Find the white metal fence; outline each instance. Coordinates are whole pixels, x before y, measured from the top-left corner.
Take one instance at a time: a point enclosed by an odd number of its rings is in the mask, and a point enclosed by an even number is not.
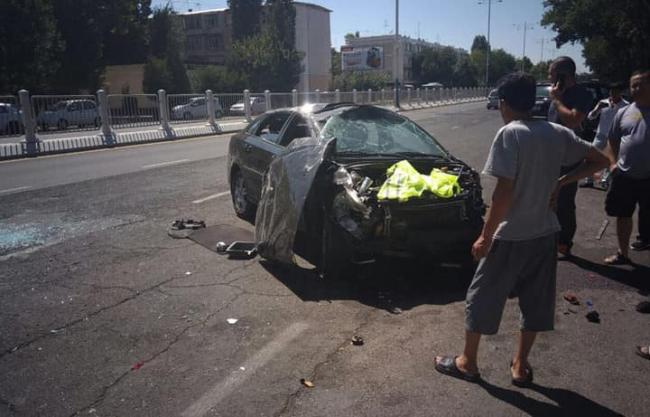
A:
[[[10,95],[0,96],[0,136],[15,136],[24,134],[27,142],[38,140],[36,135],[65,131],[99,131],[108,137],[113,129],[123,130],[146,127],[160,127],[167,130],[172,125],[203,122],[211,124],[227,121],[249,120],[254,116],[275,109],[301,106],[308,103],[322,103],[351,102],[360,104],[393,105],[395,94],[394,88],[379,90],[328,91],[296,92],[272,92],[268,91],[251,93],[247,90],[240,94],[216,94],[209,90],[204,94],[167,94],[163,89],[156,94],[107,94],[101,89],[94,95],[35,95],[30,97],[27,91],[21,90],[18,97]],[[405,108],[418,108],[485,97],[485,88],[435,88],[402,89],[399,93],[401,106]]]

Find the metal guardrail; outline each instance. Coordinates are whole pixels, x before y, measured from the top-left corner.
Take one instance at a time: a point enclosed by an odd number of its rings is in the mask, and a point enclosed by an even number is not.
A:
[[[160,124],[160,112],[158,96],[154,94],[107,94],[109,119],[111,127],[117,129],[123,129],[135,127],[154,126]]]
[[[34,116],[36,125],[40,134],[48,134],[53,132],[65,130],[74,131],[87,131],[98,130],[101,124],[101,120],[98,109],[96,97],[92,95],[35,95],[31,97],[32,112]]]
[[[17,96],[8,95],[0,96],[0,136],[15,136],[20,135],[24,132],[24,128]]]

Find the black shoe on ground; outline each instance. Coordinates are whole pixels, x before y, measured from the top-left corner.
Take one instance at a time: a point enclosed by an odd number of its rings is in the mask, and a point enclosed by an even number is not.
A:
[[[650,240],[637,239],[637,240],[633,242],[630,244],[630,248],[637,251],[641,251],[650,248]]]

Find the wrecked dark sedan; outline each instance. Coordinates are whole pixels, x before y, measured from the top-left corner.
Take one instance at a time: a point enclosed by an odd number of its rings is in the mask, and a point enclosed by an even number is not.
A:
[[[469,265],[471,245],[482,228],[485,209],[478,173],[444,149],[431,135],[407,118],[389,110],[373,106],[340,103],[324,105],[312,105],[266,113],[255,120],[242,132],[232,137],[229,147],[228,171],[234,210],[241,217],[255,221],[258,252],[265,259],[287,263],[293,262],[295,253],[317,266],[322,275],[335,276],[347,273],[352,266],[374,262],[378,256],[405,257],[421,256],[443,263]]]

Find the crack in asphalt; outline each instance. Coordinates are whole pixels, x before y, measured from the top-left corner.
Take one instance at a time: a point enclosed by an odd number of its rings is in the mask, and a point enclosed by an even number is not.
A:
[[[155,353],[149,358],[139,362],[140,366],[143,366],[155,360],[162,355],[168,352],[175,344],[179,342],[182,336],[189,330],[194,327],[205,328],[207,322],[223,310],[227,308],[239,299],[243,294],[235,294],[235,296],[223,306],[209,314],[199,322],[190,325],[181,330],[167,346],[161,350]],[[70,414],[69,417],[77,416],[84,412],[93,408],[102,403],[111,389],[117,385],[134,370],[131,369],[118,376],[112,383],[102,388],[100,395],[90,404],[79,409]]]
[[[351,342],[351,338],[348,338],[339,345],[325,357],[325,359],[315,365],[308,379],[313,382],[317,379],[319,373],[322,368],[344,349],[344,347],[349,346]],[[273,414],[274,417],[280,417],[291,411],[295,404],[295,402],[302,392],[304,392],[304,388],[301,387],[288,395],[284,405],[277,413]],[[354,336],[361,332],[359,331],[369,324],[371,315],[377,311],[370,309],[364,316],[360,324],[352,331]]]
[[[71,321],[57,328],[57,330],[65,330],[81,322],[85,321],[106,311],[112,309],[132,300],[142,295],[181,277],[177,275],[176,277],[172,277],[152,286],[146,288],[142,290],[137,290],[132,295],[112,304],[91,312],[83,317]],[[10,349],[6,349],[4,352],[0,352],[0,359],[7,355],[12,354],[44,338],[54,336],[50,331],[36,336],[29,340],[23,342]]]

